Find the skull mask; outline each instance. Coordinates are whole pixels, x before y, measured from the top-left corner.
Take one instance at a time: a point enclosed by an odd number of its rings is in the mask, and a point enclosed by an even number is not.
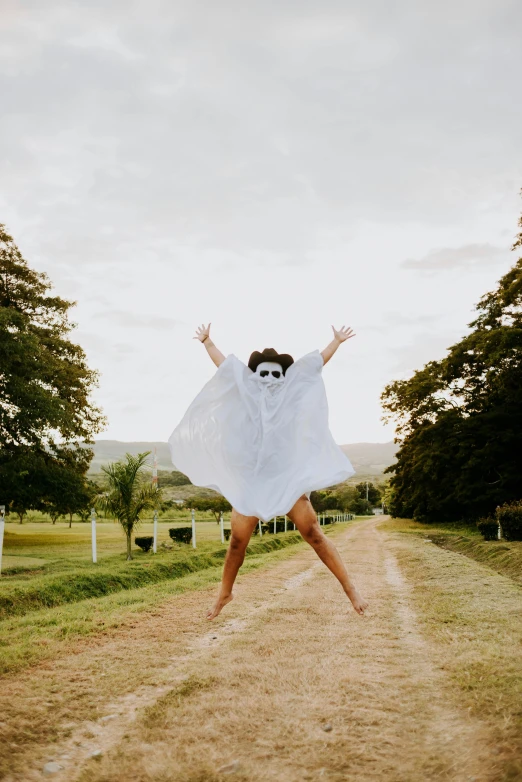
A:
[[[279,363],[267,361],[265,362],[261,362],[257,367],[255,375],[259,382],[263,384],[280,384],[284,382],[284,376],[282,367]]]

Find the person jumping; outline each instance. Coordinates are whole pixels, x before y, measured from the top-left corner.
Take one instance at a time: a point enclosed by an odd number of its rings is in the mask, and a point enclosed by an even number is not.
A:
[[[357,612],[362,615],[368,604],[355,587],[335,546],[323,533],[310,500],[310,492],[343,482],[355,472],[349,460],[333,439],[328,424],[328,404],[321,374],[323,366],[329,361],[343,342],[355,336],[351,328],[333,329],[334,338],[323,351],[312,351],[296,361],[288,354],[280,354],[272,348],[252,352],[247,366],[233,354],[225,357],[210,339],[210,324],[198,327],[195,338],[199,340],[218,369],[191,404],[169,439],[172,460],[176,468],[188,476],[194,485],[211,488],[223,495],[232,505],[230,542],[224,565],[221,587],[215,603],[206,616],[213,620],[233,597],[232,588],[252,534],[259,520],[267,522],[279,515],[287,516],[337,579]]]

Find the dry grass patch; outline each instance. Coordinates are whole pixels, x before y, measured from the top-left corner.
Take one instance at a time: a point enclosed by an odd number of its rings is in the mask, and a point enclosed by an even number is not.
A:
[[[381,530],[386,531],[397,532],[426,538],[442,548],[462,554],[486,565],[501,574],[507,576],[522,584],[522,541],[507,541],[503,540],[485,541],[475,526],[466,526],[460,523],[444,524],[424,524],[407,519],[391,519],[381,524]]]
[[[191,782],[222,779],[219,768],[230,766],[237,780],[276,780],[282,782],[327,779],[337,782],[447,780],[463,782],[480,770],[480,781],[497,779],[480,722],[459,710],[442,676],[437,677],[431,662],[432,648],[428,652],[411,629],[415,627],[413,614],[406,628],[403,615],[397,612],[395,599],[407,599],[386,580],[385,551],[371,524],[356,538],[355,533],[343,550],[372,606],[371,613],[362,619],[353,612],[333,578],[322,569],[315,570],[313,577],[274,599],[270,606],[254,615],[244,631],[197,660],[196,666],[188,659],[182,672],[208,684],[180,697],[177,692],[153,706],[128,731],[128,736],[95,767],[87,767],[80,778],[82,782],[158,782]]]
[[[11,674],[3,677],[0,698],[0,734],[5,751],[0,756],[0,774],[22,768],[31,754],[38,757],[47,743],[65,739],[80,723],[100,719],[111,705],[142,688],[161,686],[171,681],[173,660],[185,653],[192,641],[207,633],[210,624],[203,618],[221,575],[221,567],[197,573],[182,579],[107,597],[35,613],[3,622],[4,664],[11,665]],[[297,570],[300,564],[291,564],[294,556],[309,550],[305,543],[249,559],[243,567],[241,579],[252,577],[258,582],[257,595],[270,596],[261,571],[267,567]],[[235,611],[251,607],[238,605]]]
[[[497,780],[522,780],[522,589],[510,579],[481,564],[452,552],[421,541],[405,541],[402,536],[396,536],[395,545],[401,568],[416,585],[412,596],[420,617],[422,630],[436,645],[439,663],[454,684],[466,709],[488,721],[495,739],[494,751],[502,768]]]

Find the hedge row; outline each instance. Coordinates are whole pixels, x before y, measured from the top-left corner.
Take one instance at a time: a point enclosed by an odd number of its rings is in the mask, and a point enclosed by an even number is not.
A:
[[[36,586],[31,585],[26,588],[15,587],[0,594],[0,619],[18,615],[23,615],[31,611],[103,596],[123,590],[139,588],[168,579],[176,579],[197,571],[222,565],[227,550],[223,547],[211,553],[192,554],[176,560],[162,559],[158,561],[150,560],[145,565],[136,561],[123,564],[117,569],[110,570],[102,565],[93,566],[92,572],[75,574],[69,573],[58,576]],[[253,556],[284,548],[302,541],[301,536],[297,534],[279,538],[273,537],[250,544],[247,549],[247,556]]]
[[[494,517],[480,519],[477,523],[477,527],[482,534],[485,540],[496,540],[498,537],[498,530],[500,526],[502,539],[513,541],[522,541],[522,501],[516,501],[497,507]]]
[[[522,500],[517,502],[507,503],[501,506],[496,509],[496,518],[501,528],[502,537],[511,541],[522,541]]]

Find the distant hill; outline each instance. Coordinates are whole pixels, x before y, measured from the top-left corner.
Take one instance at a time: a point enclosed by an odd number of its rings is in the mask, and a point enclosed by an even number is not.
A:
[[[340,446],[352,463],[357,473],[362,476],[380,476],[388,466],[396,461],[395,455],[398,449],[397,445],[392,441],[385,443],[359,443],[342,445]]]
[[[94,457],[90,467],[90,472],[99,472],[101,467],[109,462],[116,461],[124,457],[125,453],[129,453],[133,455],[150,451],[152,456],[155,446],[157,450],[158,468],[164,470],[174,470],[170,455],[168,444],[164,442],[129,442],[113,440],[97,440],[94,446],[91,446],[94,451]]]
[[[91,465],[90,472],[99,472],[102,465],[122,458],[126,452],[135,455],[142,452],[157,450],[158,468],[162,470],[173,470],[168,444],[164,442],[128,442],[113,440],[97,440],[93,448],[95,454]],[[340,446],[352,463],[359,477],[381,476],[386,467],[394,462],[397,446],[392,442],[386,443],[362,443],[348,444]]]

